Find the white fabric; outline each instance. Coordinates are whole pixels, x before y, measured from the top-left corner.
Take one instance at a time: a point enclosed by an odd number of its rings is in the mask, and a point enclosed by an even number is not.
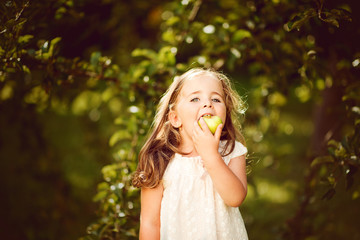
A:
[[[160,235],[161,240],[247,240],[248,238],[244,223],[242,217],[238,208],[230,207],[226,205],[220,196],[215,190],[212,180],[205,170],[200,156],[194,157],[184,157],[179,154],[175,154],[173,158],[169,163],[163,177],[164,190],[161,205],[161,222]],[[238,156],[244,155],[248,150],[240,142],[236,142],[234,151],[229,155],[223,158],[225,163],[229,164],[230,160]],[[220,142],[219,152],[221,152],[224,142]]]

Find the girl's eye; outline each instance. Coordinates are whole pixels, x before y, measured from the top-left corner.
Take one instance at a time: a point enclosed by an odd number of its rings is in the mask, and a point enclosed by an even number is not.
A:
[[[193,98],[192,100],[191,98],[191,102],[197,102],[201,99],[197,98]]]
[[[221,102],[220,99],[215,98],[211,100],[214,102],[216,102],[220,103]]]

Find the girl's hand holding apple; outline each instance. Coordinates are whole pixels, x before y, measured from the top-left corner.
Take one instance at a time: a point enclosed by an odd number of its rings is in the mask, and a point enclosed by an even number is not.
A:
[[[214,130],[214,135],[209,127],[205,117],[201,117],[199,121],[194,123],[193,140],[196,151],[200,155],[206,166],[207,159],[213,159],[208,157],[213,157],[220,153],[218,151],[219,146],[220,138],[223,126],[222,122],[220,118],[215,118],[216,122],[210,122],[212,125],[209,126]]]

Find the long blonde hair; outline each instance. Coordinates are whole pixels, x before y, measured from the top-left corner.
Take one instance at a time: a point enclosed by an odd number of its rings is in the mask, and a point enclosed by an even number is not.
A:
[[[181,153],[178,149],[181,140],[179,130],[173,127],[169,121],[168,116],[169,112],[174,108],[185,81],[200,75],[210,75],[220,80],[224,91],[226,110],[226,119],[220,140],[227,140],[224,149],[221,154],[224,156],[231,153],[235,146],[235,140],[241,141],[244,145],[244,139],[240,131],[240,125],[239,116],[245,112],[245,106],[239,95],[232,89],[230,80],[223,74],[212,69],[194,68],[177,77],[176,77],[161,99],[157,110],[150,135],[140,152],[139,157],[139,163],[136,171],[133,176],[132,184],[136,187],[144,187],[153,188],[157,186],[161,181],[166,168],[169,162],[175,153]]]

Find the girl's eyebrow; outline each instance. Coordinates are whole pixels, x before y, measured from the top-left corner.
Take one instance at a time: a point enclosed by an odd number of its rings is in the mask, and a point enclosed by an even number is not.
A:
[[[189,96],[200,93],[202,91],[199,90],[194,92],[193,92],[188,95]]]
[[[193,92],[188,95],[189,96],[196,94],[201,93],[201,90],[199,90],[194,92]],[[215,94],[221,96],[219,97],[223,97],[223,95],[216,91],[212,91],[214,92],[211,92],[211,94]]]

